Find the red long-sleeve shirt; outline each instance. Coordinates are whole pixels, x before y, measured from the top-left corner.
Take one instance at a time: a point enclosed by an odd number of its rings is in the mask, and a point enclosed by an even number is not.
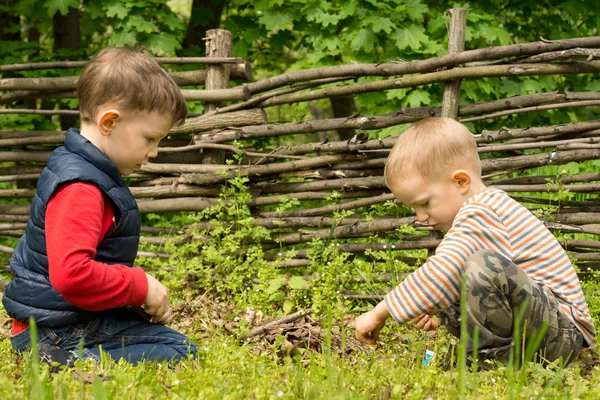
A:
[[[71,304],[85,310],[96,311],[127,306],[139,306],[144,303],[148,289],[146,274],[141,268],[132,268],[119,264],[106,264],[94,260],[97,247],[104,237],[115,229],[114,213],[109,199],[94,184],[78,182],[65,185],[58,189],[48,203],[45,220],[45,229],[50,281],[53,287]],[[13,321],[13,335],[26,328],[28,324],[20,321]]]

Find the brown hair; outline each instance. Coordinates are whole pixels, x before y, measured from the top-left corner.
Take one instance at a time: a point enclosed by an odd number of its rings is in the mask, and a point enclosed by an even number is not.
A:
[[[477,150],[477,144],[472,134],[467,127],[459,122],[449,118],[427,118],[413,124],[402,134],[397,139],[387,159],[384,172],[386,183],[390,188],[390,184],[406,178],[415,176],[428,180],[435,180],[456,169],[466,169],[480,177],[481,173],[481,164]]]
[[[126,110],[151,112],[158,111],[169,114],[174,125],[182,124],[187,116],[188,112],[187,104],[176,83],[148,52],[141,48],[115,47],[104,49],[93,58],[83,71],[77,83],[77,93],[79,101],[79,108],[82,122],[92,122],[99,107],[105,104],[112,103],[118,105]]]

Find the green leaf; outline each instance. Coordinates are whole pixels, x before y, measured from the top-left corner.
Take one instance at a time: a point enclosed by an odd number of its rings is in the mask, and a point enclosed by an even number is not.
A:
[[[275,293],[277,291],[283,286],[285,282],[282,278],[277,278],[269,281],[269,285],[267,289],[266,288],[266,293],[269,294]]]
[[[409,90],[410,89],[403,88],[401,89],[394,89],[386,91],[386,96],[388,100],[398,99],[403,100],[406,96]]]
[[[110,18],[116,17],[117,18],[122,20],[123,19],[128,15],[129,11],[127,7],[122,3],[124,2],[118,2],[118,1],[112,3],[104,9],[106,9],[106,16]]]
[[[176,49],[181,48],[181,44],[176,35],[164,33],[158,34],[152,34],[149,42],[149,46],[152,53],[156,55],[174,54]]]
[[[367,28],[363,30],[352,40],[351,45],[352,50],[357,51],[361,50],[367,52],[368,52],[374,49],[377,38],[370,28]]]
[[[135,45],[137,42],[137,40],[135,32],[121,30],[112,35],[109,40],[108,44],[114,46]]]
[[[308,286],[308,282],[301,276],[294,276],[289,279],[288,284],[291,288],[296,289],[303,289],[307,287]]]
[[[314,13],[308,18],[309,21],[313,21],[320,24],[324,27],[331,25],[336,27],[338,23],[342,18],[339,14],[332,14],[318,10]]]
[[[147,20],[139,15],[136,15],[129,18],[127,25],[133,28],[138,32],[148,33],[152,33],[156,29],[156,25],[152,22]]]
[[[370,17],[365,20],[365,24],[369,25],[372,28],[373,32],[378,33],[382,31],[389,35],[393,31],[395,30],[396,26],[390,18],[382,17],[376,16],[378,17]]]
[[[420,0],[406,0],[406,10],[408,15],[410,19],[416,22],[422,22],[424,18],[424,14],[428,12],[428,8],[427,5],[421,3]]]
[[[287,25],[292,25],[293,19],[291,15],[283,14],[279,12],[275,11],[264,11],[262,16],[259,17],[260,23],[264,24],[268,31],[272,30],[276,27],[281,30],[286,29]]]
[[[285,314],[289,314],[294,308],[295,306],[293,301],[287,300],[283,302],[283,310]]]
[[[285,293],[280,291],[273,294],[269,297],[270,300],[275,302],[278,301],[285,299]]]
[[[600,80],[596,79],[595,79],[586,86],[586,90],[589,91],[600,91]]]
[[[79,0],[47,0],[44,5],[48,10],[48,16],[53,17],[58,10],[63,16],[68,14],[68,8],[79,8]]]
[[[395,33],[391,35],[392,40],[394,40],[399,50],[403,50],[409,47],[414,50],[416,50],[420,48],[422,44],[427,42],[428,38],[424,32],[424,28],[415,24],[410,24],[406,29],[399,28]]]
[[[402,104],[408,104],[412,107],[419,107],[422,105],[427,105],[431,102],[429,93],[424,90],[418,89],[416,90],[412,90],[404,100]]]

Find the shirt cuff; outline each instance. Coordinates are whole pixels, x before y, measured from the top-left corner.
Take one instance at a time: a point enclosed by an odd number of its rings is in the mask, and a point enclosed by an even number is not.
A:
[[[145,271],[141,268],[137,267],[131,269],[132,276],[130,298],[128,304],[134,306],[142,306],[145,302],[147,296],[148,290],[148,283]]]

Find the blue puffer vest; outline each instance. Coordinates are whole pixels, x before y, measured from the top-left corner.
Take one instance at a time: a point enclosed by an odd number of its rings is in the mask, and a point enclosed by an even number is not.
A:
[[[60,327],[83,322],[99,317],[103,312],[85,311],[70,304],[50,285],[45,231],[45,214],[48,201],[60,185],[76,181],[93,183],[109,197],[115,215],[116,229],[103,238],[97,249],[95,260],[109,264],[121,264],[132,266],[136,256],[139,242],[140,216],[136,202],[128,187],[124,184],[116,167],[107,156],[74,129],[70,129],[67,133],[64,146],[57,149],[52,153],[38,181],[36,193],[31,204],[31,214],[25,233],[18,243],[10,262],[14,277],[7,287],[2,301],[7,312],[12,318],[27,322],[32,315],[39,326]]]

